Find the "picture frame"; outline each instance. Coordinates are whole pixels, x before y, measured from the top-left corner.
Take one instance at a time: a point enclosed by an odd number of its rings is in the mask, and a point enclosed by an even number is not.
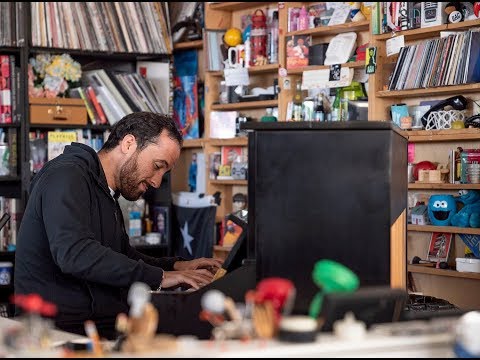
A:
[[[161,237],[160,243],[165,244],[167,243],[169,228],[170,208],[167,206],[163,206],[155,205],[153,208],[153,231],[159,233]]]
[[[434,262],[447,262],[450,251],[453,235],[452,233],[447,233],[433,232],[431,236],[427,256],[427,260]]]

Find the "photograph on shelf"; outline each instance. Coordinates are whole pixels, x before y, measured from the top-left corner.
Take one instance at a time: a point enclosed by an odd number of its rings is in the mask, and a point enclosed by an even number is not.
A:
[[[312,35],[292,35],[285,37],[286,45],[287,69],[291,69],[304,67],[309,65],[309,47],[312,42]]]
[[[427,255],[427,260],[435,262],[447,262],[451,246],[452,240],[452,233],[440,233],[434,232],[431,236],[429,247]]]

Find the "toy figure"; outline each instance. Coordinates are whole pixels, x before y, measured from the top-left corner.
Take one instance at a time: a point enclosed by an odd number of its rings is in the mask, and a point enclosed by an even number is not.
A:
[[[202,310],[200,314],[200,319],[208,321],[213,326],[212,335],[215,340],[238,339],[248,339],[252,337],[252,333],[251,322],[242,315],[237,308],[232,298],[225,296],[220,290],[208,290],[202,297],[201,302]],[[226,313],[227,317],[224,316]]]
[[[116,327],[118,331],[124,334],[120,347],[123,352],[136,352],[134,353],[173,349],[176,349],[176,341],[173,336],[165,335],[156,335],[158,323],[158,312],[150,301],[151,295],[149,286],[143,283],[136,282],[129,288],[128,299],[130,306],[129,315],[123,314],[118,314]]]
[[[317,293],[310,304],[309,314],[312,318],[317,319],[320,313],[322,307],[324,294],[332,292],[354,292],[359,288],[360,281],[356,274],[354,273],[348,268],[341,264],[331,260],[324,259],[315,263],[312,274],[313,282],[322,290],[318,293]]]
[[[432,225],[439,226],[447,226],[452,225],[451,221],[452,217],[456,214],[456,204],[455,199],[453,195],[449,195],[437,194],[430,197],[428,204],[428,213],[430,221]]]
[[[465,227],[480,228],[480,192],[473,190],[461,190],[458,197],[454,197],[458,205],[462,206],[460,210],[452,216],[451,221],[451,225],[461,227]]]
[[[296,297],[296,290],[294,284],[290,280],[282,278],[272,277],[261,280],[257,285],[256,289],[246,293],[246,301],[252,308],[252,319],[254,328],[257,335],[262,338],[272,338],[277,332],[280,321],[282,316],[290,314],[292,308]]]

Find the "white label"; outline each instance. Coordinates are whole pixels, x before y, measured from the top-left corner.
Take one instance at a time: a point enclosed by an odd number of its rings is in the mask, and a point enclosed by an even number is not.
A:
[[[396,36],[387,40],[386,43],[386,49],[387,57],[395,54],[399,53],[401,48],[405,46],[404,35],[399,35],[401,36]]]

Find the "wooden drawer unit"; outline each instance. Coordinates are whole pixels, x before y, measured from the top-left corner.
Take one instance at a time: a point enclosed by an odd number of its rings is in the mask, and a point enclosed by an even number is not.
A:
[[[87,125],[87,113],[84,101],[82,99],[72,98],[29,98],[30,108],[30,124],[48,124],[71,125]]]

